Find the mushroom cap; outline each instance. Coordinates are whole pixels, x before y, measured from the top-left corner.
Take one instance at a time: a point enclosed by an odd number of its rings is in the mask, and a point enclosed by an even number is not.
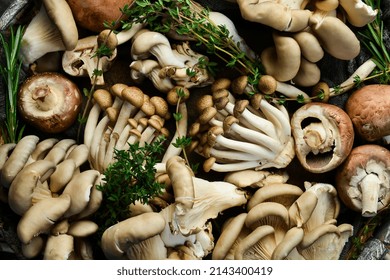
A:
[[[76,47],[78,39],[78,30],[74,19],[70,7],[65,0],[43,0],[44,5],[48,16],[54,22],[61,34],[64,46],[65,46],[66,50],[72,50]]]
[[[104,0],[86,0],[82,1],[74,0],[67,0],[77,24],[81,27],[94,32],[99,32],[105,29],[104,25],[103,25],[105,21],[110,22],[117,20],[122,14],[120,8],[124,7],[127,3],[127,5],[134,1],[122,0],[112,0],[108,1]]]
[[[336,186],[339,197],[347,207],[355,211],[361,212],[361,204],[355,202],[362,199],[356,196],[356,191],[352,190],[359,187],[355,185],[361,182],[352,182],[352,176],[357,180],[357,176],[361,176],[360,180],[363,179],[362,175],[358,175],[359,171],[365,175],[372,173],[374,173],[378,176],[381,176],[381,171],[376,169],[380,167],[368,167],[369,164],[376,163],[382,168],[384,175],[389,174],[390,162],[390,151],[384,147],[374,144],[365,144],[356,147],[352,150],[347,158],[337,171],[336,178]],[[389,204],[390,200],[389,183],[387,178],[382,178],[382,189],[384,192],[382,195],[381,202],[378,202],[378,210],[383,207]],[[374,168],[376,170],[369,170]]]
[[[27,78],[20,88],[18,96],[18,108],[20,113],[24,120],[33,126],[44,132],[51,133],[57,133],[65,131],[74,123],[81,108],[82,96],[79,89],[76,84],[63,75],[52,72],[37,74]]]
[[[363,87],[353,92],[346,102],[346,111],[351,119],[357,134],[365,140],[370,141],[375,141],[390,134],[390,122],[387,115],[390,111],[390,100],[389,96],[390,92],[390,85],[371,84]]]

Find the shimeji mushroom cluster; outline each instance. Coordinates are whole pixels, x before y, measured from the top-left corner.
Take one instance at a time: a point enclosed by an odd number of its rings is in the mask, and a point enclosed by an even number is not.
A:
[[[94,91],[94,97],[95,103],[89,114],[84,133],[84,143],[89,149],[89,160],[91,167],[98,171],[103,172],[114,160],[114,150],[127,150],[129,145],[136,143],[143,147],[147,143],[149,144],[160,135],[168,136],[169,132],[164,126],[166,120],[170,118],[170,113],[168,110],[168,104],[162,97],[154,96],[150,97],[139,88],[134,86],[128,86],[124,84],[115,84],[109,90],[101,89]]]
[[[17,144],[11,143],[0,146],[0,172],[1,186],[7,190],[7,201],[11,209],[17,214],[21,216],[17,226],[17,235],[21,242],[23,255],[27,258],[34,258],[43,255],[43,259],[93,259],[91,244],[87,238],[97,231],[98,225],[88,218],[98,209],[102,200],[102,193],[95,188],[102,176],[99,171],[82,168],[88,159],[88,149],[86,145],[77,143],[72,139],[64,139],[48,138],[41,141],[36,135],[29,135],[22,138]]]
[[[208,159],[204,163],[204,171],[211,171],[226,172],[253,168],[257,169],[272,168],[285,168],[295,156],[293,138],[291,134],[290,118],[286,109],[283,105],[273,104],[259,95],[253,96],[251,102],[246,99],[236,99],[230,91],[230,84],[228,80],[222,79],[215,82],[211,94],[202,96],[198,101],[198,108],[199,116],[190,128],[189,135],[193,137],[197,144],[194,150]]]

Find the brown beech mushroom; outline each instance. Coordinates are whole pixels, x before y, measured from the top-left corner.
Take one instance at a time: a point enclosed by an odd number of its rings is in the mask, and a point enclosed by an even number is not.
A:
[[[348,155],[352,148],[354,139],[354,134],[352,122],[346,113],[340,108],[335,105],[315,102],[306,104],[295,111],[291,119],[292,132],[295,142],[295,148],[296,154],[300,162],[305,169],[314,173],[323,173],[334,169],[342,163]]]
[[[387,116],[390,109],[390,100],[389,96],[390,92],[390,85],[371,84],[373,85],[367,85],[353,92],[347,101],[345,109],[352,121],[357,134],[365,140],[370,142],[377,141],[389,135],[390,135],[390,122]]]
[[[48,73],[37,74],[30,77],[21,85],[18,97],[18,108],[23,119],[33,126],[46,133],[57,133],[62,132],[69,128],[75,121],[81,106],[82,96],[76,84],[61,74],[48,72]]]
[[[390,151],[381,146],[373,144],[368,144],[355,147],[343,164],[339,169],[336,177],[338,194],[346,206],[355,211],[361,212],[362,216],[367,217],[375,216],[378,211],[386,207],[390,204]]]

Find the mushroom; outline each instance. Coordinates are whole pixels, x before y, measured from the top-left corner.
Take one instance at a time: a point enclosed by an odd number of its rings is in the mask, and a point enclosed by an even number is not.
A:
[[[146,212],[139,215],[129,218],[114,225],[105,230],[101,239],[102,249],[107,259],[124,259],[126,256],[131,259],[165,259],[167,254],[166,249],[159,235],[163,230],[165,228],[166,222],[161,214],[154,212]]]
[[[79,26],[90,31],[97,33],[102,31],[105,27],[103,22],[108,22],[110,23],[119,19],[122,15],[121,9],[126,5],[130,5],[133,1],[123,0],[116,0],[115,2],[111,2],[104,0],[93,1],[89,0],[81,2],[76,0],[67,0],[75,20]]]
[[[271,27],[279,31],[297,32],[302,30],[308,26],[309,19],[311,15],[311,11],[307,10],[303,10],[301,6],[306,2],[302,0],[298,1],[286,1],[282,2],[263,0],[237,0],[242,17],[247,20],[260,23]]]
[[[387,118],[386,115],[390,108],[390,100],[388,97],[390,90],[390,86],[378,84],[370,84],[356,90],[351,94],[346,103],[345,109],[351,120],[358,135],[365,140],[369,142],[377,141],[383,139],[390,134],[390,123]]]
[[[95,83],[98,85],[104,85],[104,79],[103,75],[96,75],[96,70],[101,70],[99,71],[106,72],[110,68],[117,55],[117,50],[115,47],[110,55],[111,56],[103,56],[99,57],[95,55],[98,48],[98,36],[92,35],[78,40],[77,45],[71,50],[65,51],[62,57],[62,67],[65,72],[71,76],[82,77],[89,76],[91,83]]]
[[[0,178],[2,186],[8,189],[14,179],[17,175],[23,168],[27,162],[31,154],[35,150],[36,146],[39,141],[39,137],[34,135],[27,135],[22,138],[15,146],[12,151],[7,160],[2,164]],[[5,147],[10,147],[9,145]]]
[[[39,13],[35,16],[27,27],[21,41],[20,56],[23,64],[28,65],[34,62],[39,58],[49,52],[71,50],[76,46],[78,38],[78,30],[71,11],[66,0],[60,0],[56,1],[52,0],[43,0]]]
[[[33,126],[46,133],[57,133],[65,131],[73,124],[76,119],[81,106],[82,96],[76,84],[64,76],[58,73],[49,73],[37,74],[27,78],[20,88],[18,98],[18,108],[24,120]]]
[[[353,149],[343,164],[338,170],[336,178],[336,185],[338,193],[341,199],[346,206],[355,211],[360,212],[363,217],[371,217],[376,215],[378,211],[386,207],[390,204],[390,191],[389,178],[390,152],[384,147],[374,144],[365,144],[356,147]]]
[[[295,152],[302,166],[310,172],[317,173],[327,172],[334,169],[344,161],[352,149],[354,141],[354,133],[352,123],[345,111],[335,105],[313,102],[304,105],[294,112],[291,118],[292,133],[295,143]]]
[[[362,27],[371,22],[376,18],[378,11],[376,8],[375,11],[372,7],[361,0],[339,0],[340,5],[343,9],[346,14],[346,15],[348,22],[354,26],[358,27]]]

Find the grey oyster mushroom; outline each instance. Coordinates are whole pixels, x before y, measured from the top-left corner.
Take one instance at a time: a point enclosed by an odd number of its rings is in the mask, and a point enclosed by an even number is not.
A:
[[[101,174],[95,170],[84,170],[80,167],[88,162],[88,147],[84,144],[77,145],[74,139],[60,139],[50,138],[40,141],[38,137],[33,135],[24,136],[16,145],[4,145],[4,151],[7,155],[1,169],[4,182],[11,185],[7,188],[7,203],[13,212],[21,217],[17,225],[17,236],[21,243],[23,257],[34,258],[42,254],[44,259],[92,259],[92,249],[88,237],[97,231],[97,225],[88,219],[98,209],[102,200],[102,193],[95,188],[101,179]]]
[[[174,155],[166,162],[166,172],[171,182],[175,200],[157,213],[144,207],[138,214],[116,224],[107,229],[102,236],[102,248],[107,258],[114,259],[201,259],[210,254],[214,246],[214,240],[210,220],[215,218],[222,212],[232,207],[244,205],[247,200],[245,192],[240,190],[233,184],[221,181],[209,181],[195,177],[192,171],[186,164],[183,158]]]
[[[295,152],[302,166],[308,171],[314,173],[320,173],[327,172],[336,168],[347,158],[352,149],[354,141],[354,132],[353,125],[351,120],[345,111],[335,105],[327,103],[312,102],[304,105],[296,110],[291,117],[292,134],[294,138],[295,148]]]
[[[371,217],[376,215],[376,213],[390,204],[389,168],[390,152],[384,147],[374,144],[364,144],[354,148],[345,161],[337,170],[336,181],[336,185],[340,198],[347,207],[355,211],[360,212],[363,217]]]
[[[274,259],[313,260],[338,259],[346,242],[353,232],[353,227],[348,224],[337,225],[337,217],[339,213],[339,204],[336,189],[328,184],[317,183],[312,185],[307,182],[305,191],[294,185],[286,183],[280,184],[276,183],[267,185],[257,190],[254,195],[249,199],[247,211],[229,219],[224,223],[221,234],[213,250],[212,259],[225,259],[229,260],[238,259],[267,260]]]
[[[21,42],[20,55],[23,64],[28,65],[33,63],[47,53],[51,52],[71,50],[75,48],[78,40],[78,30],[71,10],[66,0],[55,1],[51,0],[43,0],[39,13],[35,16],[27,27]]]

